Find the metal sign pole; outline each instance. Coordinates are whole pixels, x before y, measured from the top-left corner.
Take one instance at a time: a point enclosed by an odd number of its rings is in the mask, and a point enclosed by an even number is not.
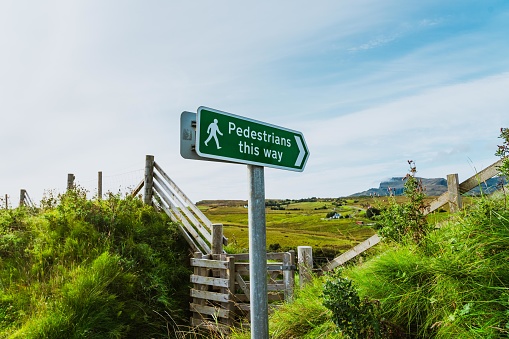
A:
[[[251,339],[269,339],[268,321],[267,271],[266,238],[265,199],[264,174],[264,167],[252,165],[248,165],[249,194],[248,209],[249,239],[250,303],[251,331]]]

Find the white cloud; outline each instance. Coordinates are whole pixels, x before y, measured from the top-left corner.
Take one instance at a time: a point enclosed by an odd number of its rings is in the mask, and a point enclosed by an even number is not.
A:
[[[204,163],[181,159],[178,151],[179,113],[204,105],[303,131],[312,153],[304,174],[267,170],[267,196],[290,197],[343,195],[366,189],[365,183],[406,172],[406,158],[416,156],[418,166],[435,169],[461,162],[468,156],[475,162],[491,156],[490,144],[496,143],[497,129],[505,124],[507,72],[495,78],[486,76],[508,70],[504,38],[480,28],[469,34],[444,34],[407,50],[397,43],[421,28],[443,26],[442,15],[436,5],[408,6],[399,1],[321,2],[294,1],[245,3],[196,1],[190,2],[81,1],[71,2],[54,0],[39,4],[5,1],[0,4],[0,142],[0,194],[7,193],[16,199],[20,188],[26,188],[36,201],[46,188],[64,188],[67,172],[75,173],[79,181],[95,186],[95,175],[100,169],[109,181],[131,182],[122,174],[143,169],[144,154],[155,154],[156,158],[192,199],[221,198],[242,198],[247,195],[245,166]],[[388,48],[394,57],[376,53]],[[347,53],[354,46],[365,49],[356,53]],[[498,32],[503,21],[493,25]]]

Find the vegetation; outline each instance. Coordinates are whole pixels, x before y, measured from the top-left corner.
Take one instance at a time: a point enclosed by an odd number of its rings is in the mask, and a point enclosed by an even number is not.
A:
[[[173,337],[177,323],[187,323],[189,269],[188,264],[187,248],[180,238],[175,225],[169,222],[167,217],[142,204],[138,199],[129,197],[124,199],[113,195],[102,201],[89,201],[82,190],[74,189],[56,199],[50,195],[43,200],[39,210],[29,209],[25,207],[0,211],[0,338],[156,338]]]
[[[380,224],[380,232],[387,241],[366,260],[326,276],[316,277],[312,283],[296,293],[293,301],[283,305],[270,316],[270,338],[509,338],[509,212],[506,192],[490,197],[483,196],[470,201],[465,210],[452,216],[447,213],[424,216],[427,202],[422,186],[415,176],[415,164],[410,160],[410,172],[406,177],[404,198],[392,197],[373,208],[369,199],[329,199],[273,200],[267,202],[268,250],[284,250],[300,245],[335,249],[349,247],[373,234],[373,228],[365,224],[372,218]],[[0,210],[0,338],[201,338],[195,331],[182,331],[188,319],[189,274],[187,246],[166,216],[142,204],[138,199],[111,195],[104,201],[89,201],[81,189],[74,189],[55,199],[51,194],[43,200],[39,209],[24,207]],[[209,204],[200,207],[215,222],[224,222],[226,234],[233,244],[228,250],[238,250],[247,245],[247,211],[243,205],[237,206],[228,203],[221,206]],[[502,175],[509,175],[509,129],[501,129],[503,143],[495,153],[504,161],[499,169]],[[250,338],[249,332],[233,328],[232,339]],[[327,220],[333,213],[340,213],[351,218]],[[221,334],[206,333],[205,337],[226,338]]]
[[[404,203],[399,204],[393,199],[391,199],[388,206],[382,212],[380,218],[381,227],[379,231],[380,235],[391,240],[398,242],[402,242],[410,239],[417,244],[419,244],[430,228],[426,218],[426,210],[428,206],[425,200],[424,188],[421,181],[415,177],[417,171],[415,164],[412,160],[409,160],[410,170],[405,179],[404,190],[404,194],[407,198]]]
[[[380,217],[381,229],[387,239],[391,240],[390,245],[360,265],[352,265],[325,278],[316,278],[313,288],[324,291],[320,294],[301,294],[292,304],[286,305],[271,316],[270,327],[277,327],[277,319],[286,319],[285,331],[277,332],[271,331],[273,338],[341,338],[509,338],[509,213],[505,191],[501,194],[478,198],[463,211],[446,220],[441,219],[440,227],[424,217],[425,200],[418,182],[413,181],[415,166],[410,161],[411,171],[407,179],[406,192],[407,200],[401,204],[391,200]],[[504,160],[500,170],[503,175],[509,166],[509,130],[503,128],[501,138],[505,140],[497,153]],[[322,305],[330,311],[312,311],[318,297],[322,301]],[[310,321],[303,327],[303,318]],[[296,305],[300,312],[293,309],[291,305]],[[293,312],[303,316],[292,317]]]
[[[322,338],[335,339],[344,338],[332,320],[332,313],[323,305],[321,296],[323,292],[324,279],[316,277],[312,283],[297,291],[293,301],[285,304],[271,315],[269,319],[269,330],[270,338],[275,339],[304,338],[302,339],[318,339]],[[235,330],[231,339],[249,339],[251,336],[249,330]]]
[[[358,200],[346,199],[327,199],[310,198],[297,200],[267,200],[266,218],[267,232],[267,249],[272,251],[276,248],[280,251],[295,250],[297,246],[313,246],[313,251],[316,257],[326,257],[331,258],[363,241],[373,235],[376,231],[368,224],[373,223],[366,216],[366,208],[372,198],[362,198]],[[248,252],[248,212],[245,202],[215,202],[209,201],[200,203],[199,207],[213,223],[223,223],[225,236],[229,239],[230,245],[227,250],[231,252]],[[327,219],[326,215],[331,212],[338,213],[348,218],[334,219]],[[323,212],[324,205],[329,212]]]
[[[458,217],[425,237],[421,246],[409,244],[394,247],[360,267],[347,270],[344,274],[356,282],[361,296],[380,301],[381,315],[391,323],[405,330],[406,334],[423,338],[497,338],[509,335],[509,263],[508,259],[509,247],[509,211],[504,208],[502,199],[495,200],[483,199],[467,214]]]

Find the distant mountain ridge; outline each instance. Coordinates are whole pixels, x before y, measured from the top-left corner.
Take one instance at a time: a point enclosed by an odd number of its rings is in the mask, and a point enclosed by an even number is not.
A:
[[[376,196],[403,195],[404,187],[404,177],[394,177],[386,181],[381,182],[378,188],[371,188],[365,191],[349,195],[353,197],[360,196]],[[422,178],[418,177],[417,179],[422,180],[426,195],[431,196],[438,196],[447,191],[447,180],[444,178]],[[482,188],[483,193],[488,194],[496,190],[500,181],[500,177],[493,177],[472,190],[467,194],[478,194]]]

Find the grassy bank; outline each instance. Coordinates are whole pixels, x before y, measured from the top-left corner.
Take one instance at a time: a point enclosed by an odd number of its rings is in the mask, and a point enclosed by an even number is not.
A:
[[[22,208],[0,211],[0,338],[159,338],[172,337],[172,331],[177,323],[187,323],[189,269],[186,243],[180,237],[175,226],[165,216],[144,205],[137,199],[112,196],[102,201],[88,201],[81,190],[72,190],[58,199],[47,198],[41,203],[42,208],[37,210]]]
[[[410,242],[402,244],[388,243],[382,244],[383,249],[361,264],[346,268],[338,275],[316,278],[313,285],[300,292],[294,302],[285,305],[270,317],[271,338],[342,338],[341,328],[335,325],[341,323],[345,331],[359,321],[363,320],[369,308],[374,315],[366,326],[373,326],[372,330],[351,338],[376,338],[376,328],[381,329],[380,338],[509,338],[509,214],[507,198],[500,196],[494,199],[480,198],[471,206],[425,236],[420,246]],[[249,338],[249,333],[236,333],[233,338]],[[332,311],[324,306],[324,295],[332,306]]]

